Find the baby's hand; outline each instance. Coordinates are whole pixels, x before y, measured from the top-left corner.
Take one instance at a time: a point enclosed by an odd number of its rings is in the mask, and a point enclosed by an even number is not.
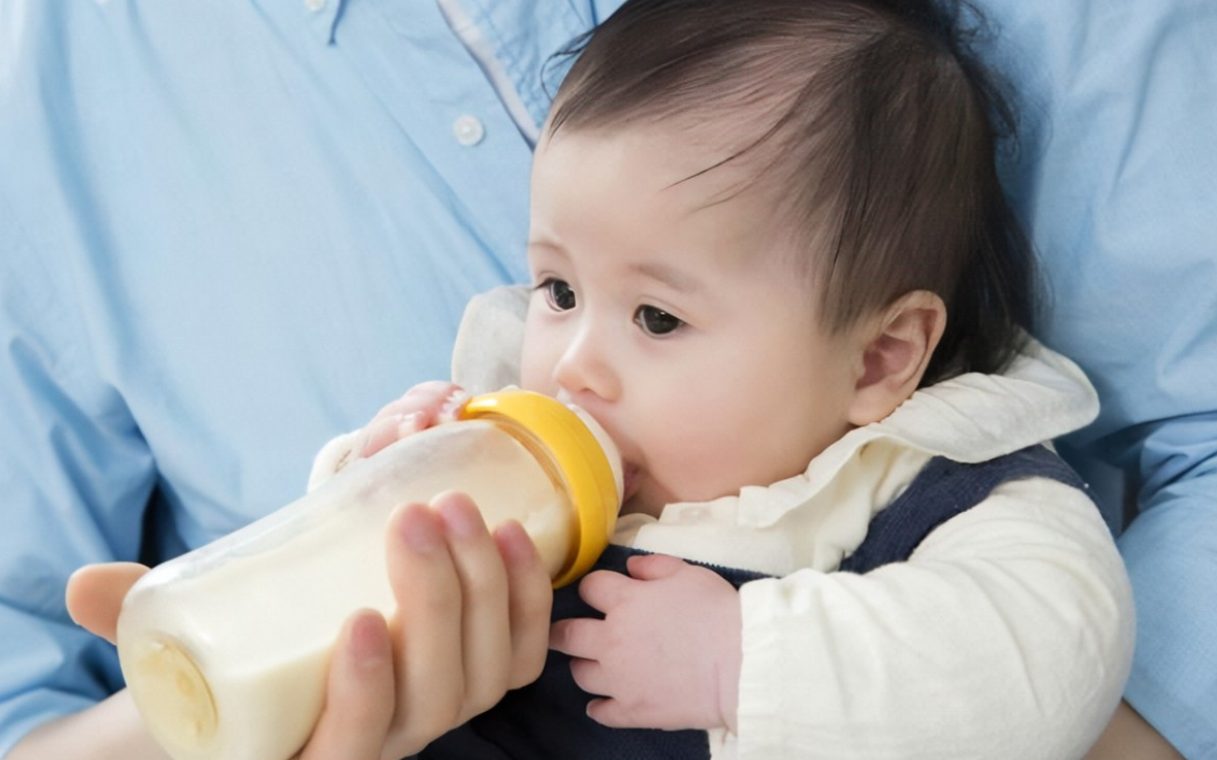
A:
[[[452,419],[467,397],[463,389],[448,381],[429,381],[414,386],[398,399],[384,406],[363,429],[354,442],[351,451],[352,457],[368,457],[401,439],[420,431]]]
[[[354,460],[372,455],[400,439],[454,418],[467,396],[463,388],[446,381],[431,381],[416,385],[399,398],[383,407],[364,428],[335,437],[328,442],[315,457],[307,480],[307,491],[313,491]]]
[[[710,570],[670,556],[650,555],[631,558],[628,563],[629,576],[606,571],[591,573],[579,584],[580,597],[606,615],[605,619],[579,618],[560,621],[551,626],[550,647],[571,656],[574,681],[585,691],[603,697],[588,704],[588,716],[610,727],[677,729],[725,727],[735,731],[741,661],[742,622],[738,592],[726,580]]]

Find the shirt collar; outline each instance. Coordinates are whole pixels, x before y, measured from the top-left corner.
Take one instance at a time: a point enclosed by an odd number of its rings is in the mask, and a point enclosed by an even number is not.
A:
[[[906,445],[962,462],[980,462],[1073,432],[1096,419],[1100,404],[1095,390],[1078,365],[1029,338],[1025,349],[1002,375],[966,374],[918,391],[889,417],[863,430],[899,441]]]
[[[758,527],[770,526],[787,513],[814,498],[840,480],[847,469],[883,470],[882,462],[904,461],[922,463],[935,455],[966,463],[982,462],[1039,443],[1050,441],[1088,424],[1098,415],[1098,394],[1079,368],[1071,361],[1029,338],[1027,347],[1003,375],[966,374],[918,391],[886,419],[851,431],[811,461],[806,472],[767,487],[746,487],[738,496],[722,497],[735,504],[741,522]],[[867,450],[867,462],[859,456]]]

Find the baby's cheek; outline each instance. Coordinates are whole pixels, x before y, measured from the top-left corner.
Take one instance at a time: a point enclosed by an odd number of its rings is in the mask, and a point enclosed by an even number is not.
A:
[[[519,384],[521,388],[551,396],[555,396],[558,389],[554,371],[557,358],[556,340],[548,340],[535,329],[526,331],[521,355]]]
[[[738,458],[733,456],[739,445],[738,441],[718,441],[707,433],[702,433],[699,438],[695,433],[682,440],[674,441],[669,447],[669,451],[676,452],[666,463],[661,463],[660,481],[670,497],[667,502],[699,502],[708,501],[724,496],[737,494],[742,484]]]

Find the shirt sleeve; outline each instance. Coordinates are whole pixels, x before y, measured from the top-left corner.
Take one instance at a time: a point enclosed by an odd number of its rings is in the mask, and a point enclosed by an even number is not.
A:
[[[307,464],[320,442],[367,419],[379,404],[413,383],[446,373],[459,311],[473,294],[524,276],[529,150],[483,73],[429,4],[328,3],[317,13],[300,4],[53,3],[2,0],[0,12],[0,494],[0,756],[36,725],[91,705],[122,686],[113,650],[69,621],[62,601],[68,575],[85,563],[142,557],[145,535],[170,554],[206,543],[299,497]],[[526,27],[519,30],[515,60],[525,65],[542,54]],[[466,116],[485,127],[473,145],[452,130]]]
[[[741,758],[902,758],[906,760],[948,758],[1081,757],[1102,730],[1120,697],[1133,647],[1133,607],[1125,572],[1105,524],[1085,494],[1054,481],[1032,479],[1002,485],[983,503],[937,528],[906,562],[888,565],[864,575],[799,571],[787,577],[746,584],[741,591],[744,625],[737,756]]]
[[[1000,32],[991,57],[1010,77],[1021,98],[1020,150],[1003,172],[1015,206],[1027,221],[1054,299],[1041,338],[1082,365],[1100,393],[1102,408],[1098,422],[1066,440],[1061,452],[1085,470],[1096,459],[1123,470],[1138,487],[1136,516],[1118,542],[1132,578],[1139,613],[1135,662],[1125,698],[1189,760],[1217,758],[1217,650],[1210,644],[1217,621],[1217,474],[1217,309],[1217,217],[1212,210],[1217,191],[1217,102],[1199,91],[1217,77],[1217,5],[1208,2],[1130,3],[1114,13],[1109,5],[1060,3],[1049,0],[986,0],[980,3]],[[1124,502],[1114,497],[1105,506],[1114,528],[1125,529]]]
[[[65,290],[52,251],[34,249],[0,205],[0,274],[0,333],[4,338],[0,361],[0,479],[4,528],[0,533],[0,673],[0,756],[37,723],[81,709],[122,687],[113,647],[73,624],[65,611],[64,591],[69,574],[86,563],[119,559],[134,560],[139,556],[144,511],[154,482],[153,460],[120,396],[96,374],[75,298]]]
[[[1147,477],[1140,513],[1118,540],[1131,577],[1138,610],[1137,649],[1125,697],[1134,708],[1170,739],[1187,758],[1217,758],[1217,724],[1212,705],[1217,704],[1217,664],[1213,660],[1211,643],[1217,626],[1217,590],[1215,586],[1217,547],[1217,413],[1148,425],[1150,432],[1139,445],[1141,470]]]

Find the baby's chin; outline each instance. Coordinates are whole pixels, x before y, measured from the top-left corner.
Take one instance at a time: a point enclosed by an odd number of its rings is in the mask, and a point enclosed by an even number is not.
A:
[[[622,505],[621,514],[647,514],[657,519],[668,501],[647,494],[646,489],[639,489],[631,494],[627,488],[625,500]]]
[[[621,514],[645,514],[658,518],[668,504],[705,500],[692,494],[676,491],[657,481],[646,471],[631,467],[627,464],[624,475],[624,499]]]
[[[710,502],[726,496],[738,496],[740,490],[712,490],[705,488],[677,492],[675,489],[668,489],[657,483],[653,479],[642,474],[637,474],[631,479],[628,468],[624,491],[625,497],[620,514],[647,514],[658,518],[667,505],[681,503],[699,503]]]

